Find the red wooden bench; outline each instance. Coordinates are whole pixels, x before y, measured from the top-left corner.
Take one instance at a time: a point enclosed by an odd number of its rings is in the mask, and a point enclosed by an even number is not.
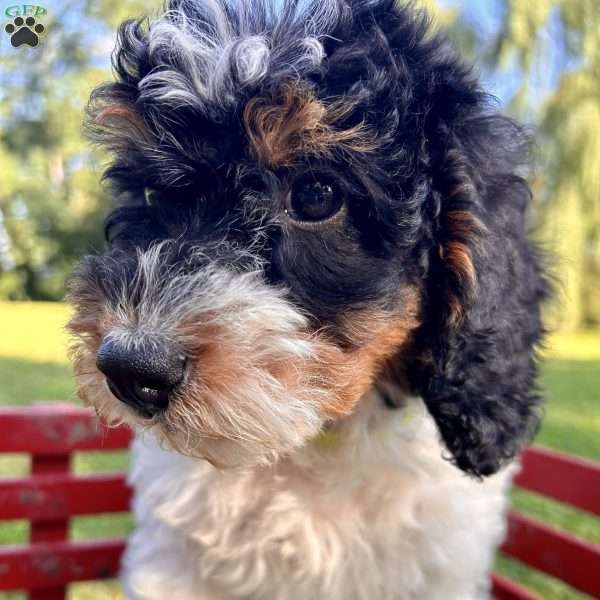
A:
[[[23,478],[0,479],[0,520],[24,519],[30,521],[30,540],[28,544],[17,546],[0,546],[0,591],[27,590],[30,600],[64,600],[67,584],[74,582],[111,578],[117,575],[124,539],[78,542],[68,541],[69,519],[75,516],[128,511],[130,492],[123,473],[86,475],[73,475],[70,466],[72,453],[82,451],[111,451],[128,448],[132,434],[125,428],[109,429],[99,425],[90,411],[68,405],[45,406],[0,410],[0,453],[25,453],[31,455],[31,475]],[[559,578],[574,588],[595,597],[600,597],[600,547],[549,527],[526,516],[514,512],[509,515],[509,534],[501,549],[503,553],[534,568]],[[523,469],[514,483],[518,486],[600,516],[600,465],[537,447],[526,451],[523,457]],[[540,600],[536,596],[522,587],[498,575],[493,575],[493,593],[496,600]]]

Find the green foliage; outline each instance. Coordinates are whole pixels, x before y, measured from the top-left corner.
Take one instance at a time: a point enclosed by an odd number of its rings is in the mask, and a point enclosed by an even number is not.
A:
[[[113,45],[115,24],[127,17],[138,16],[159,2],[98,0],[82,2],[72,0],[60,3],[60,11],[50,11],[45,23],[47,32],[38,48],[26,50],[9,48],[0,54],[0,168],[3,177],[0,187],[0,298],[21,299],[57,299],[63,297],[65,277],[81,254],[103,247],[102,220],[108,204],[98,183],[101,171],[98,160],[82,137],[82,123],[84,108],[92,88],[109,77],[109,54]]]
[[[64,275],[76,257],[85,249],[101,245],[99,204],[100,194],[89,167],[91,160],[82,143],[79,128],[91,80],[98,83],[106,74],[90,66],[91,58],[73,33],[65,30],[58,15],[52,15],[47,23],[48,33],[39,48],[39,61],[24,62],[21,52],[4,52],[0,58],[3,76],[3,100],[0,115],[2,126],[0,137],[0,170],[3,174],[3,185],[0,191],[0,223],[8,242],[0,255],[1,282],[0,293],[7,298],[59,298],[62,294]]]
[[[600,284],[600,14],[596,0],[540,0],[526,3],[519,0],[504,0],[505,18],[494,52],[495,63],[506,68],[517,62],[523,73],[522,84],[515,95],[513,108],[518,111],[527,111],[538,125],[538,147],[542,170],[539,175],[539,208],[542,219],[540,236],[559,257],[557,275],[560,282],[558,308],[554,316],[554,325],[568,330],[580,326],[600,323],[600,305],[595,291]],[[544,97],[539,97],[539,72],[557,70],[561,72]]]
[[[125,2],[122,0],[86,0],[86,9],[93,15],[99,19],[108,23],[112,29],[116,29],[120,23],[127,19],[138,18],[151,14],[162,6],[163,3],[159,0],[128,0]]]

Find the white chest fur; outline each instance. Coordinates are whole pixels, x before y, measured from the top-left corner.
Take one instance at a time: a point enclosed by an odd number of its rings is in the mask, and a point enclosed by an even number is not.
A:
[[[124,563],[124,579],[127,597],[136,600],[225,600],[241,598],[257,600],[425,600],[430,599],[459,600],[486,597],[488,572],[495,548],[503,534],[506,493],[512,469],[481,482],[471,480],[443,459],[434,425],[418,400],[410,400],[402,410],[389,411],[375,395],[364,398],[358,413],[293,456],[271,467],[242,471],[218,471],[207,463],[160,449],[150,434],[135,442],[131,479],[136,491],[134,510],[137,528],[130,541]]]

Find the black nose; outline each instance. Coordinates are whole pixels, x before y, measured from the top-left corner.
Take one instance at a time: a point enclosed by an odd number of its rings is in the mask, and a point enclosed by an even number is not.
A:
[[[107,384],[111,392],[119,399],[147,417],[152,417],[166,408],[173,393],[184,377],[186,359],[183,355],[154,340],[137,340],[133,343],[125,344],[109,337],[103,341],[97,353],[96,367],[106,376]]]

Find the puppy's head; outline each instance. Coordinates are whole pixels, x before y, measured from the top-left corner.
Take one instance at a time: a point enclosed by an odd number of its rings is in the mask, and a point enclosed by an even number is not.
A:
[[[387,1],[272,3],[267,0],[173,0],[163,16],[152,22],[128,22],[122,25],[113,61],[117,80],[94,91],[90,105],[89,130],[115,157],[107,172],[117,205],[106,221],[107,252],[84,260],[72,280],[74,358],[80,396],[108,418],[151,426],[177,450],[226,466],[267,462],[302,445],[325,425],[352,413],[361,397],[374,386],[421,393],[457,466],[476,475],[492,473],[516,453],[536,422],[533,347],[540,335],[538,304],[545,294],[534,253],[525,239],[523,216],[529,193],[519,171],[524,139],[518,126],[490,112],[485,94],[441,37],[430,34],[424,15]]]

